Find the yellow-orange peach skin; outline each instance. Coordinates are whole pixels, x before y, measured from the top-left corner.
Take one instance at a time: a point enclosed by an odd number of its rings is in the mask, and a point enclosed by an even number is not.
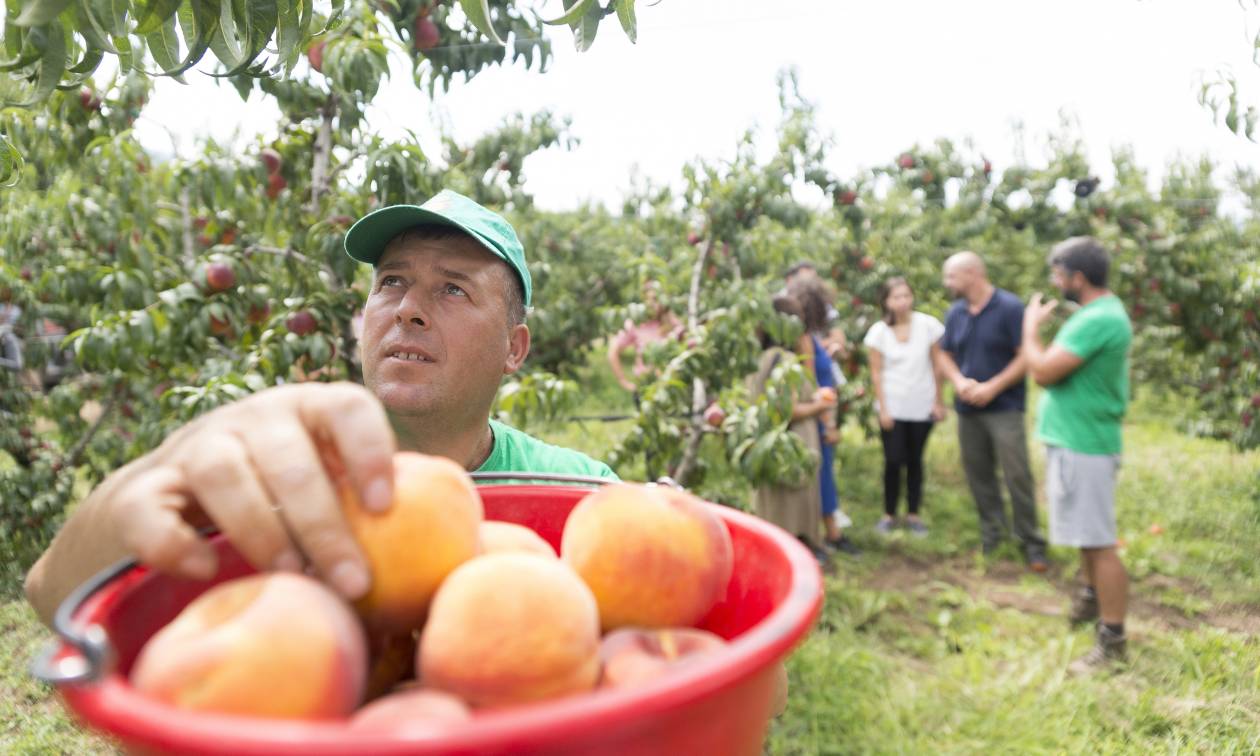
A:
[[[457,568],[440,587],[421,638],[417,664],[419,681],[425,686],[453,693],[475,707],[498,706],[535,701],[592,689],[599,678],[599,619],[594,597],[573,571],[559,559],[526,553],[503,552],[479,557]]]
[[[679,490],[662,486],[623,483],[606,486],[583,499],[570,514],[562,534],[561,555],[591,588],[599,607],[602,626],[605,631],[627,626],[676,627],[695,625],[724,597],[733,567],[733,548],[726,526],[698,498]]]
[[[197,598],[143,646],[130,675],[135,689],[180,708],[265,717],[324,719],[346,717],[362,700],[367,669],[366,641],[359,621],[350,607],[326,587],[309,577],[286,573],[271,573],[251,576],[219,584]]]
[[[483,554],[503,552],[524,552],[553,557],[558,556],[553,547],[533,530],[519,524],[496,521],[486,521],[481,524],[481,545]]]
[[[393,503],[387,511],[378,514],[364,510],[349,486],[342,486],[343,510],[350,530],[367,558],[371,580],[369,592],[354,604],[372,631],[403,633],[422,625],[436,588],[453,569],[479,553],[479,528],[483,515],[481,498],[465,469],[448,459],[411,452],[398,452],[394,457],[395,478]]]

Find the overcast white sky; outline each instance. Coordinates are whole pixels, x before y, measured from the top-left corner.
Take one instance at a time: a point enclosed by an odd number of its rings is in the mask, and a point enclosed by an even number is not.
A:
[[[555,57],[546,75],[509,68],[488,71],[430,103],[401,71],[378,98],[372,125],[386,135],[400,135],[405,127],[432,134],[427,124],[445,120],[461,139],[473,139],[512,113],[550,109],[572,118],[578,149],[537,154],[526,163],[527,184],[543,208],[564,209],[592,200],[617,207],[634,168],[657,181],[677,182],[683,163],[697,156],[729,157],[742,131],[755,125],[768,141],[778,119],[776,73],[788,65],[798,68],[803,95],[818,105],[820,125],[836,142],[829,163],[841,174],[888,160],[916,142],[971,138],[1000,171],[1016,154],[1015,123],[1023,123],[1028,159],[1039,160],[1046,131],[1056,129],[1062,112],[1075,121],[1104,180],[1112,147],[1127,143],[1157,175],[1173,157],[1209,155],[1225,166],[1258,163],[1260,148],[1215,126],[1195,99],[1202,76],[1225,66],[1239,75],[1254,103],[1260,104],[1260,71],[1250,57],[1260,12],[1233,0],[950,0],[775,0],[661,0],[653,7],[639,1],[639,43],[631,46],[613,18],[606,19],[590,52],[577,54],[567,28],[554,32]],[[157,151],[170,152],[170,140],[157,123],[173,130],[186,150],[199,133],[224,138],[274,131],[277,115],[265,102],[242,103],[233,90],[193,74],[188,87],[164,80],[147,111],[140,138]],[[541,4],[545,16],[558,14],[560,1]]]

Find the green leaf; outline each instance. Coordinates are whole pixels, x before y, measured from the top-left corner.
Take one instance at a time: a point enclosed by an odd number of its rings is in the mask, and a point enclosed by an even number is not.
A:
[[[104,55],[104,50],[99,48],[89,48],[85,53],[82,59],[75,65],[68,69],[68,73],[88,75],[94,72],[102,60]]]
[[[574,33],[576,49],[580,52],[585,52],[593,44],[603,13],[598,3],[593,3],[587,10],[580,21],[572,25]]]
[[[168,17],[160,29],[145,36],[150,51],[155,61],[166,75],[170,75],[182,82],[182,76],[178,73],[170,73],[179,69],[179,39],[175,29],[176,19],[173,15]]]
[[[60,80],[67,64],[66,43],[66,38],[60,22],[55,21],[47,25],[47,37],[40,63],[38,78],[31,104],[44,101],[49,96]]]
[[[277,20],[276,0],[250,0],[241,3],[246,12],[242,14],[241,20],[244,28],[242,38],[247,47],[243,57],[242,69],[252,63],[262,53],[276,28]]]
[[[131,70],[133,66],[132,46],[128,37],[124,35],[122,36],[114,36],[113,41],[114,45],[118,52],[118,56],[119,72],[124,74]]]
[[[188,44],[189,50],[178,71],[169,73],[173,76],[182,73],[198,63],[207,50],[218,26],[218,5],[216,0],[193,0],[180,6],[177,16],[185,40]]]
[[[489,4],[488,0],[460,0],[460,6],[464,13],[475,27],[497,44],[504,45],[505,43],[496,32],[490,20]]]
[[[634,6],[635,0],[615,0],[617,16],[626,35],[632,44],[637,42],[637,21]]]
[[[565,12],[560,16],[554,19],[548,20],[543,20],[543,23],[549,25],[572,25],[577,23],[587,11],[588,7],[597,0],[577,0],[571,5],[566,7]]]
[[[339,24],[344,8],[344,0],[332,0],[331,5],[330,14],[326,23],[323,31],[327,31],[334,28]],[[309,2],[302,2],[302,7],[304,19],[303,27],[304,31],[308,28],[313,4]]]
[[[21,175],[21,169],[23,165],[23,159],[21,153],[0,133],[0,186],[9,187],[16,185]]]
[[[110,34],[101,22],[97,11],[107,12],[109,8],[97,8],[98,5],[108,5],[108,0],[87,0],[76,5],[76,31],[83,36],[90,46],[99,48],[117,55],[117,51],[109,41]]]
[[[277,8],[276,45],[277,43],[279,61],[285,73],[290,73],[294,67],[301,51],[300,47],[301,39],[298,10],[292,0],[278,0]]]
[[[242,61],[240,42],[235,19],[233,13],[231,0],[221,3],[216,0],[212,0],[218,12],[218,22],[217,29],[212,33],[210,41],[210,48],[222,64],[230,71],[237,70],[248,61]]]
[[[183,0],[150,0],[138,24],[132,33],[143,36],[157,31],[163,27],[167,21],[173,18],[181,5]]]
[[[70,0],[36,0],[25,5],[15,24],[28,27],[45,25],[53,20],[70,4]]]

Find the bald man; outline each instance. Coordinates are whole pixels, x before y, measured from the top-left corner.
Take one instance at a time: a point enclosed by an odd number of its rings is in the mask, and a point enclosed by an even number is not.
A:
[[[1013,530],[1031,570],[1040,573],[1046,571],[1045,540],[1039,528],[1025,433],[1025,361],[1021,350],[1024,307],[1019,297],[990,283],[984,262],[976,253],[967,251],[952,255],[944,265],[943,284],[955,301],[945,317],[945,333],[941,340],[939,369],[954,386],[960,447],[964,470],[977,507],[984,553],[991,554]],[[1006,482],[1011,505],[1011,517],[1007,516],[996,471],[999,466]]]

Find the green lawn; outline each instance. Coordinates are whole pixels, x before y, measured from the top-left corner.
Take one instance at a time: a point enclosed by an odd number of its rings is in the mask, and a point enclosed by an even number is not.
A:
[[[837,558],[819,626],[790,660],[791,694],[788,712],[773,725],[766,749],[770,754],[917,753],[1258,753],[1260,745],[1260,453],[1238,454],[1222,443],[1192,439],[1176,432],[1153,405],[1138,409],[1128,426],[1118,505],[1125,560],[1135,578],[1129,627],[1131,663],[1117,674],[1077,680],[1065,674],[1069,661],[1090,647],[1088,630],[1069,631],[1063,614],[1076,563],[1072,550],[1053,550],[1053,569],[1047,578],[1025,572],[1013,548],[987,564],[979,555],[974,511],[959,469],[953,421],[937,429],[929,447],[926,516],[934,530],[926,540],[913,540],[899,534],[882,541],[870,529],[880,512],[879,446],[850,426],[842,448],[840,479],[846,507],[857,523],[852,535],[865,550],[859,558]],[[108,743],[79,732],[46,689],[26,677],[26,664],[47,636],[20,600],[0,604],[0,645],[7,660],[0,677],[0,753],[108,753]],[[550,439],[599,454],[625,425],[590,423],[546,429]],[[602,386],[588,393],[583,412],[613,411],[627,399]],[[1040,453],[1033,451],[1039,481]]]

